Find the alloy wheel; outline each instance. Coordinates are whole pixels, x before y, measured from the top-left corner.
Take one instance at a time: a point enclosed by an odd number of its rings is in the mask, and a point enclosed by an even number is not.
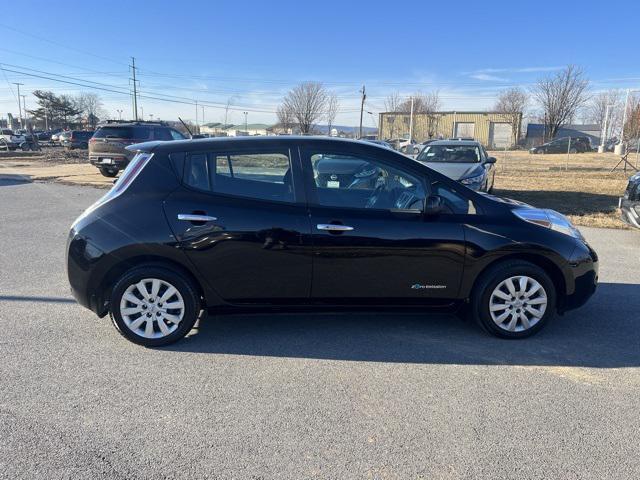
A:
[[[185,303],[179,291],[167,281],[155,278],[145,278],[136,283],[129,286],[122,295],[120,303],[120,314],[126,326],[135,334],[148,339],[156,339],[168,336],[177,329],[185,314]]]
[[[509,277],[498,284],[492,292],[489,303],[489,309],[492,320],[501,329],[511,332],[520,332],[528,330],[538,323],[543,317],[547,308],[548,300],[544,287],[536,280],[528,276],[522,275]]]

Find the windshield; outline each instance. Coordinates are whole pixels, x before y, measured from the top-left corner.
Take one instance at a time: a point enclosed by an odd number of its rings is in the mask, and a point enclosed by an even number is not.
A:
[[[470,145],[427,145],[417,158],[418,161],[429,162],[452,163],[479,163],[481,158],[478,146]]]

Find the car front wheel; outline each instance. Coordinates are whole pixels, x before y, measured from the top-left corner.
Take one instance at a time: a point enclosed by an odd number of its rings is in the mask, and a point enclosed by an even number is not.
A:
[[[510,261],[498,265],[483,274],[476,286],[471,305],[473,318],[488,332],[503,338],[524,338],[534,334],[544,327],[550,318],[554,315],[556,303],[556,291],[552,281],[543,269],[531,263],[522,261]]]
[[[166,345],[173,343],[184,337],[192,328],[201,312],[200,299],[195,287],[187,277],[173,270],[156,266],[141,266],[133,269],[124,274],[113,288],[110,300],[110,315],[115,327],[127,339],[135,343],[150,347]]]

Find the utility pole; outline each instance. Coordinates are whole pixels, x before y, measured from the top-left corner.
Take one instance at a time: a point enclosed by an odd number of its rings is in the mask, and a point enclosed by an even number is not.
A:
[[[243,112],[243,113],[245,117],[245,135],[248,135],[248,112]]]
[[[22,109],[20,101],[20,86],[25,84],[15,82],[14,83],[17,87],[18,96],[17,99],[18,99],[19,113],[20,124],[21,128],[25,128],[24,127],[22,116]]]
[[[196,133],[200,133],[200,130],[198,120],[198,103],[196,99],[195,102],[195,110],[196,118],[195,116],[196,129]]]
[[[414,106],[414,98],[412,95],[411,100],[410,112],[409,133],[409,141],[412,142],[413,138],[413,126]]]
[[[133,92],[133,105],[134,121],[138,121],[137,95],[137,84],[136,75],[135,58],[131,57],[132,61],[132,65],[131,66],[132,70]]]
[[[23,108],[25,120],[25,125],[26,125],[28,118],[27,118],[26,99],[26,95],[20,95],[20,97],[22,97],[23,104]],[[26,127],[21,127],[24,128]]]
[[[606,139],[608,128],[609,110],[610,104],[607,104],[605,110],[605,117],[603,123],[601,135],[601,143],[598,149],[598,153],[603,153],[605,152],[606,144]]]
[[[359,138],[362,138],[363,118],[364,107],[364,103],[366,98],[366,94],[365,85],[363,85],[362,89],[360,92],[362,96],[361,99],[360,119],[359,130]]]

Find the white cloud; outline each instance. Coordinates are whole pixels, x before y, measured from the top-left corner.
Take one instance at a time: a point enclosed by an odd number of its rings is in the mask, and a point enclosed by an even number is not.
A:
[[[486,73],[475,73],[470,75],[470,77],[478,80],[485,81],[493,81],[504,82],[509,81],[509,79],[500,77],[494,75],[490,75]]]

